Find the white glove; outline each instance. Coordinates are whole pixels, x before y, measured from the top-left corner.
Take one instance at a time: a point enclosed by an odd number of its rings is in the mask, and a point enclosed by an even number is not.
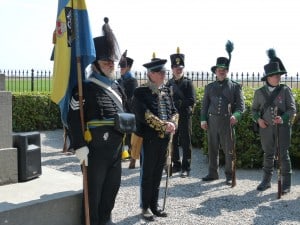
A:
[[[83,146],[85,147],[82,147],[76,150],[75,153],[77,158],[79,159],[80,163],[80,164],[84,164],[82,163],[85,162],[85,166],[88,166],[88,158],[89,150],[87,146]]]

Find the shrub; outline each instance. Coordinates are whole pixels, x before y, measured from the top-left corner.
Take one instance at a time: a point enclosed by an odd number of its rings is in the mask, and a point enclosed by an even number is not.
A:
[[[62,128],[59,107],[50,100],[50,94],[37,92],[35,93],[25,92],[27,93],[13,93],[12,111],[13,131],[16,132],[23,132],[37,130],[50,130],[60,128]],[[254,92],[254,88],[244,87],[243,90],[245,98],[245,105],[246,109],[241,120],[236,128],[236,141],[237,163],[237,167],[242,168],[262,168],[262,163],[263,153],[261,147],[259,134],[253,132],[251,114],[251,106]],[[194,113],[192,119],[193,122],[192,145],[197,148],[202,148],[204,153],[207,154],[207,141],[206,132],[203,131],[200,126],[200,118],[201,102],[205,88],[197,88],[196,91],[197,97],[197,101],[194,109]],[[300,141],[300,115],[298,112],[292,130],[292,136],[291,145],[289,150],[293,167],[296,168],[300,168],[300,153],[299,149]],[[297,109],[299,109],[300,98],[299,96],[300,90],[297,89],[293,90],[295,97]],[[220,158],[220,164],[224,164],[224,158],[221,151]]]
[[[62,128],[62,124],[61,124],[59,107],[50,100],[50,93],[43,93],[35,92],[37,93],[28,92],[23,93],[13,93],[12,100],[12,126],[14,132],[23,132],[37,130],[49,130],[53,129]]]
[[[236,143],[237,163],[237,167],[244,168],[261,168],[263,160],[263,152],[261,148],[260,138],[258,134],[253,131],[253,124],[251,116],[251,106],[254,94],[255,89],[248,87],[244,87],[243,89],[245,100],[245,112],[244,112],[241,120],[236,128]],[[193,128],[192,143],[194,147],[202,148],[204,153],[207,154],[207,139],[206,132],[203,132],[200,127],[200,120],[201,100],[203,96],[204,88],[197,88],[197,104],[195,108],[195,112],[193,116]],[[291,145],[289,150],[293,167],[298,169],[300,166],[300,153],[299,149],[300,141],[300,115],[298,112],[294,124],[292,128],[292,136]],[[295,96],[296,104],[298,110],[299,107],[300,99],[299,95],[300,91],[297,89],[292,90]],[[220,151],[220,164],[224,164],[224,157],[222,151]]]

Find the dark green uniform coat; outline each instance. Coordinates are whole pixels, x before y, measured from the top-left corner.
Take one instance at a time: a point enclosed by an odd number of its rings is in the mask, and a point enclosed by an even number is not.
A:
[[[225,79],[224,81],[216,81],[209,84],[205,87],[204,95],[202,100],[201,121],[206,121],[208,124],[208,147],[209,165],[208,176],[212,178],[218,178],[219,176],[218,170],[219,164],[219,150],[221,147],[225,155],[225,171],[226,179],[231,179],[232,173],[232,155],[234,135],[234,127],[230,125],[230,118],[233,114],[238,121],[245,108],[241,85],[229,79]]]

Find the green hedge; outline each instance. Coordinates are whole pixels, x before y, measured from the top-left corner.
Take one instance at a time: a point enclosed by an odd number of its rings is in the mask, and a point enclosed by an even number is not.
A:
[[[60,114],[59,107],[50,100],[50,93],[30,92],[26,92],[24,93],[13,93],[12,100],[12,126],[14,132],[24,132],[38,130],[50,130],[60,128],[62,128],[62,124],[60,118]]]
[[[254,94],[255,89],[247,87],[244,87],[243,90],[245,98],[245,111],[241,120],[238,125],[236,129],[236,142],[237,162],[237,166],[241,168],[261,168],[262,164],[263,152],[261,148],[260,139],[259,135],[252,130],[251,107],[252,101]],[[203,148],[205,154],[207,154],[207,138],[206,133],[200,127],[200,118],[201,100],[204,92],[204,88],[197,88],[197,99],[198,99],[193,118],[193,129],[192,142],[194,147]],[[300,168],[300,153],[299,149],[300,143],[300,123],[299,114],[298,112],[294,124],[292,128],[292,138],[291,145],[290,150],[289,148],[292,163],[294,168]],[[299,110],[300,97],[299,96],[300,90],[292,90],[295,96],[296,104]],[[222,151],[220,151],[220,163],[223,164],[224,162],[224,157]]]
[[[62,128],[60,117],[59,107],[50,100],[50,93],[29,93],[13,93],[12,111],[13,129],[14,132],[21,132],[37,130],[49,130]],[[245,98],[245,103],[246,109],[241,121],[237,127],[236,132],[237,140],[236,144],[237,158],[237,166],[240,168],[262,168],[262,159],[263,153],[261,147],[259,135],[252,131],[252,123],[250,111],[254,90],[255,89],[246,87],[243,90]],[[207,153],[207,141],[206,132],[203,131],[200,126],[200,118],[201,100],[204,92],[204,88],[197,88],[197,103],[195,107],[193,118],[193,124],[192,143],[195,148],[203,148],[204,153]],[[300,153],[299,149],[300,143],[300,114],[298,113],[293,126],[292,141],[290,149],[290,154],[292,162],[294,168],[300,168]],[[293,90],[297,105],[297,109],[299,109],[300,98],[299,96],[300,90]],[[224,161],[222,151],[220,155],[221,165]]]

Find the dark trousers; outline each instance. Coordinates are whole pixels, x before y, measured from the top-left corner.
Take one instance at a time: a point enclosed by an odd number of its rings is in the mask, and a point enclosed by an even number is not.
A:
[[[292,172],[291,162],[288,149],[289,149],[291,138],[291,128],[287,125],[278,125],[278,134],[277,131],[276,126],[269,125],[268,127],[264,129],[260,128],[261,143],[264,153],[263,170],[266,175],[272,175],[274,168],[274,161],[275,155],[277,158],[277,137],[278,139],[278,146],[280,153],[280,160],[282,172],[282,176],[290,176]]]
[[[141,193],[141,202],[140,204],[141,208],[146,209],[150,208],[154,209],[158,206],[159,188],[161,180],[162,174],[166,159],[166,155],[168,143],[168,138],[162,139],[158,137],[154,137],[150,139],[144,138],[143,144],[143,148],[141,154],[141,182],[140,187]]]
[[[88,185],[89,201],[90,225],[100,225],[104,224],[111,219],[111,213],[114,207],[116,197],[120,186],[121,180],[121,157],[119,156],[116,158],[110,160],[104,159],[104,160],[99,156],[89,156],[89,160],[87,169]],[[84,221],[84,215],[83,218]]]
[[[224,152],[225,158],[225,172],[226,178],[230,179],[232,176],[232,156],[233,146],[234,134],[235,136],[234,130],[230,124],[230,120],[229,116],[222,116],[210,115],[208,121],[208,147],[209,165],[209,169],[208,174],[210,177],[217,178],[219,177],[219,152],[220,146]]]
[[[191,143],[192,125],[192,120],[190,116],[179,116],[178,127],[178,128],[176,132],[173,137],[173,149],[172,158],[173,166],[182,169],[182,171],[189,171],[191,170],[190,165],[191,167],[191,155],[192,147]],[[182,162],[180,159],[179,145],[180,146],[182,147]]]

